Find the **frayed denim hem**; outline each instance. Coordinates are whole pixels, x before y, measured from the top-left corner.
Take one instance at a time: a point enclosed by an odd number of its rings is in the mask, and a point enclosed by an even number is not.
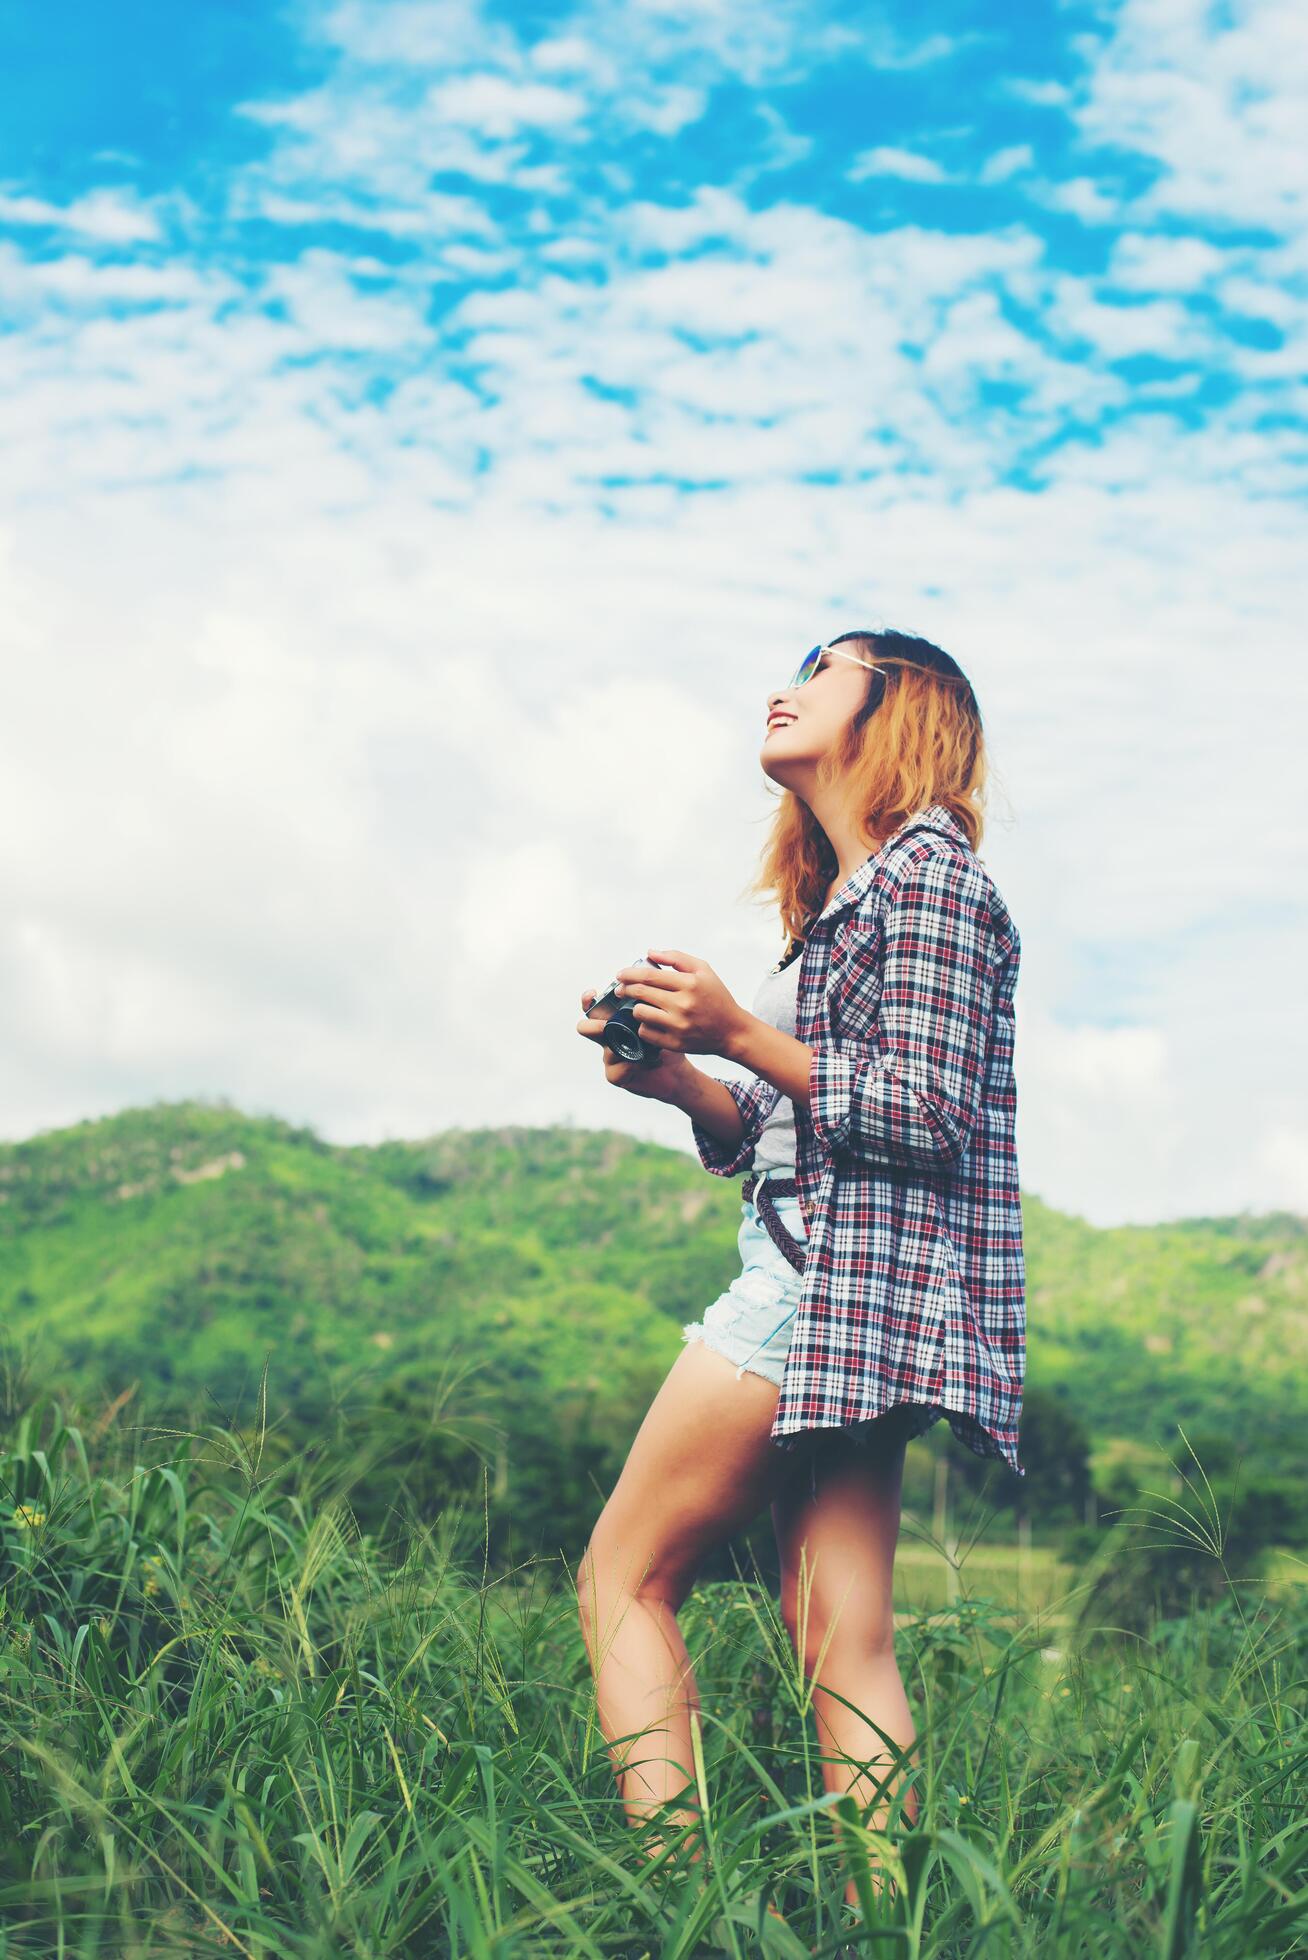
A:
[[[684,1325],[681,1338],[684,1344],[699,1341],[729,1361],[730,1359],[710,1336],[701,1321]],[[750,1372],[779,1390],[782,1382],[765,1367],[755,1364],[751,1356],[735,1367],[736,1379],[740,1379],[745,1372]]]

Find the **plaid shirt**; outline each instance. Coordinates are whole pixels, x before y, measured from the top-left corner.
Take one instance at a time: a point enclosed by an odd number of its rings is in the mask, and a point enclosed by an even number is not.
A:
[[[1015,1139],[1014,1005],[1021,941],[1003,900],[950,811],[934,803],[911,818],[852,873],[809,929],[798,976],[796,1035],[813,1048],[808,1105],[795,1103],[797,1187],[809,1238],[803,1281],[772,1437],[788,1449],[806,1431],[849,1427],[904,1402],[917,1406],[917,1434],[944,1415],[958,1438],[978,1455],[1004,1459],[1019,1477],[1018,1424],[1025,1367],[1025,1268]],[[732,1149],[692,1123],[704,1168],[725,1178],[750,1170],[761,1125],[783,1092],[756,1076],[724,1084],[741,1109],[744,1136]]]

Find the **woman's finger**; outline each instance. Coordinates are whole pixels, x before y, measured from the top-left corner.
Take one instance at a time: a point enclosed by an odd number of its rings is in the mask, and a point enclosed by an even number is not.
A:
[[[619,996],[625,1001],[642,1001],[658,1005],[665,1003],[670,995],[678,991],[681,983],[675,979],[661,981],[643,972],[637,977],[619,983]]]
[[[665,1005],[660,1002],[639,1000],[632,1008],[633,1020],[637,1021],[643,1031],[647,1027],[661,1028],[667,1030],[677,1026],[680,1018],[670,1005]]]

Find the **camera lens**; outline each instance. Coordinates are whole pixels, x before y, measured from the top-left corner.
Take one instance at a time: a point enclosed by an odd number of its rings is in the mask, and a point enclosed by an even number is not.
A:
[[[601,1040],[624,1062],[637,1064],[649,1070],[661,1065],[662,1051],[658,1046],[644,1040],[634,1019],[635,1003],[626,1003],[612,1014],[606,1023]]]
[[[634,1002],[616,1008],[605,1024],[603,1042],[625,1061],[632,1062],[640,1061],[644,1054],[644,1045],[634,1019]]]

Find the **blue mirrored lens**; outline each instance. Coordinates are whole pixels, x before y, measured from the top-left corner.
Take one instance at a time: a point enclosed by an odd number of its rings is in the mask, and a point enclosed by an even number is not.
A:
[[[823,646],[819,645],[811,649],[803,658],[790,683],[791,687],[803,685],[816,670],[823,650]]]

